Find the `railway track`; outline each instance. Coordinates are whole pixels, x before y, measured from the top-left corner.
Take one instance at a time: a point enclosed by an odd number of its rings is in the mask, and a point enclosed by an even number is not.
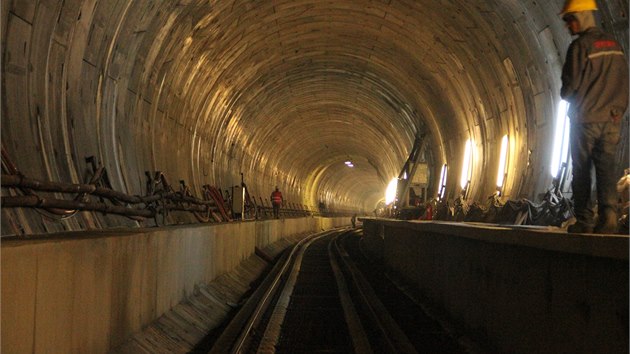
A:
[[[422,312],[421,308],[407,297],[382,275],[359,251],[359,233],[347,229],[330,231],[312,235],[285,252],[266,278],[230,322],[213,345],[209,353],[415,353],[419,352],[446,353],[466,352],[438,323]]]

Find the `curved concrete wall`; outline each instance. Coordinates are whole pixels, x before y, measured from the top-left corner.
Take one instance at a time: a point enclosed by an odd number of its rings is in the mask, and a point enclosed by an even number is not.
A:
[[[332,2],[283,0],[271,2],[186,0],[182,1],[7,0],[2,2],[2,142],[20,170],[30,178],[67,182],[84,182],[89,174],[84,158],[92,156],[107,169],[114,189],[131,194],[145,194],[145,171],[164,171],[171,181],[185,180],[198,196],[204,183],[226,188],[240,183],[241,171],[253,195],[265,196],[278,184],[290,201],[315,206],[321,201],[340,209],[371,211],[383,195],[388,180],[399,173],[417,133],[426,133],[429,144],[426,155],[433,187],[443,163],[449,163],[448,195],[457,195],[465,139],[473,138],[475,148],[470,197],[480,200],[494,192],[500,140],[505,133],[511,138],[505,196],[535,198],[550,185],[550,153],[563,57],[571,38],[557,15],[564,0],[545,1],[483,0],[415,1],[338,1]],[[137,225],[123,218],[86,213],[70,219],[51,221],[31,210],[3,211],[3,226],[16,224],[13,232],[37,233]],[[628,1],[599,1],[601,24],[628,46]],[[619,168],[628,167],[627,135],[620,150]],[[350,158],[356,166],[351,169],[342,163]]]
[[[89,236],[73,234],[34,240],[3,240],[1,247],[2,286],[1,321],[1,352],[8,353],[55,352],[60,353],[104,353],[120,345],[132,335],[192,294],[196,285],[208,283],[220,275],[229,272],[241,262],[254,254],[255,247],[262,248],[285,237],[315,232],[348,224],[348,218],[298,218],[290,219],[139,230],[135,232],[94,232]]]
[[[375,257],[382,259],[385,265],[414,289],[415,293],[453,326],[480,343],[488,344],[491,352],[518,353],[627,353],[629,345],[629,283],[628,256],[629,238],[622,236],[578,236],[550,232],[543,229],[513,229],[463,224],[410,222],[366,219],[364,223],[365,245]]]

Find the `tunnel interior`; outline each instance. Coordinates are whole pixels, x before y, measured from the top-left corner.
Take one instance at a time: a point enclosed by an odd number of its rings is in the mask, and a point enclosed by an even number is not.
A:
[[[84,184],[90,177],[90,162],[105,167],[112,189],[132,195],[146,194],[147,172],[161,171],[172,181],[184,181],[197,196],[207,184],[225,189],[246,181],[250,194],[266,198],[276,185],[289,201],[308,206],[324,205],[336,210],[369,213],[382,201],[388,181],[399,174],[417,136],[424,136],[429,194],[436,195],[442,166],[447,164],[446,198],[458,197],[466,142],[471,140],[468,198],[482,200],[496,192],[502,138],[507,135],[508,145],[502,196],[535,200],[552,182],[551,159],[559,97],[561,68],[571,37],[558,15],[564,1],[464,0],[433,1],[391,0],[375,1],[190,1],[23,1],[2,1],[2,145],[21,174],[39,180]],[[51,220],[32,209],[2,209],[2,234],[39,233],[119,226],[138,226],[141,222],[112,215],[89,213]],[[598,1],[597,24],[616,36],[628,52],[628,1]],[[618,155],[620,172],[628,165],[628,133],[624,132]]]

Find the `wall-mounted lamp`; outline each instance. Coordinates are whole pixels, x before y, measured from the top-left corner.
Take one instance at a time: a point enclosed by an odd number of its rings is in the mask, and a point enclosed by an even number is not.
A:
[[[398,178],[394,177],[389,183],[386,189],[385,196],[385,204],[388,205],[394,202],[396,198],[396,194],[397,188]]]
[[[447,164],[443,164],[441,171],[439,183],[438,188],[438,199],[441,200],[443,199],[445,193],[447,176]]]
[[[568,102],[564,100],[561,100],[558,106],[556,120],[551,163],[550,170],[551,175],[554,179],[558,177],[558,173],[562,167],[562,165],[566,163],[568,159],[569,138],[570,128],[570,121],[567,115],[568,107]]]
[[[355,166],[353,165],[352,161],[348,160],[349,161],[345,161],[344,163],[346,166],[351,168]]]
[[[500,155],[499,165],[497,173],[497,180],[496,184],[497,188],[497,194],[500,195],[502,190],[505,178],[507,174],[506,168],[508,148],[508,136],[507,134],[502,137]]]
[[[462,166],[462,169],[460,181],[460,185],[462,189],[466,188],[470,181],[471,167],[472,163],[473,143],[471,139],[466,140],[464,155]]]

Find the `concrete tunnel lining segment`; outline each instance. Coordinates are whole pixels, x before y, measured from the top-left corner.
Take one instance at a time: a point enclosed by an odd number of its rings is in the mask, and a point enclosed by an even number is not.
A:
[[[348,1],[322,2],[282,0],[272,2],[208,1],[153,2],[128,0],[119,2],[5,1],[2,5],[2,116],[2,141],[24,174],[35,179],[82,183],[86,177],[84,157],[93,156],[108,169],[114,188],[130,194],[142,194],[145,187],[144,171],[164,171],[173,181],[185,180],[198,195],[202,185],[232,186],[239,183],[241,171],[254,194],[265,196],[278,184],[288,199],[315,206],[320,200],[343,209],[370,211],[381,197],[389,177],[397,175],[410,150],[417,131],[428,133],[431,159],[430,174],[438,177],[442,163],[459,166],[464,143],[469,136],[476,142],[477,156],[472,172],[471,199],[482,199],[493,192],[501,136],[510,135],[509,171],[504,195],[534,199],[548,187],[552,119],[559,99],[559,72],[570,37],[557,15],[563,1],[536,2],[500,1]],[[39,220],[38,215],[25,210],[22,220],[35,233],[135,224],[115,217],[86,216],[57,225]],[[627,49],[627,1],[599,1],[601,25],[615,33]],[[450,197],[458,193],[456,168],[450,172],[447,189]],[[347,157],[364,162],[349,170],[343,163]],[[620,165],[629,158],[627,151],[620,152]],[[314,179],[319,170],[326,174]]]

